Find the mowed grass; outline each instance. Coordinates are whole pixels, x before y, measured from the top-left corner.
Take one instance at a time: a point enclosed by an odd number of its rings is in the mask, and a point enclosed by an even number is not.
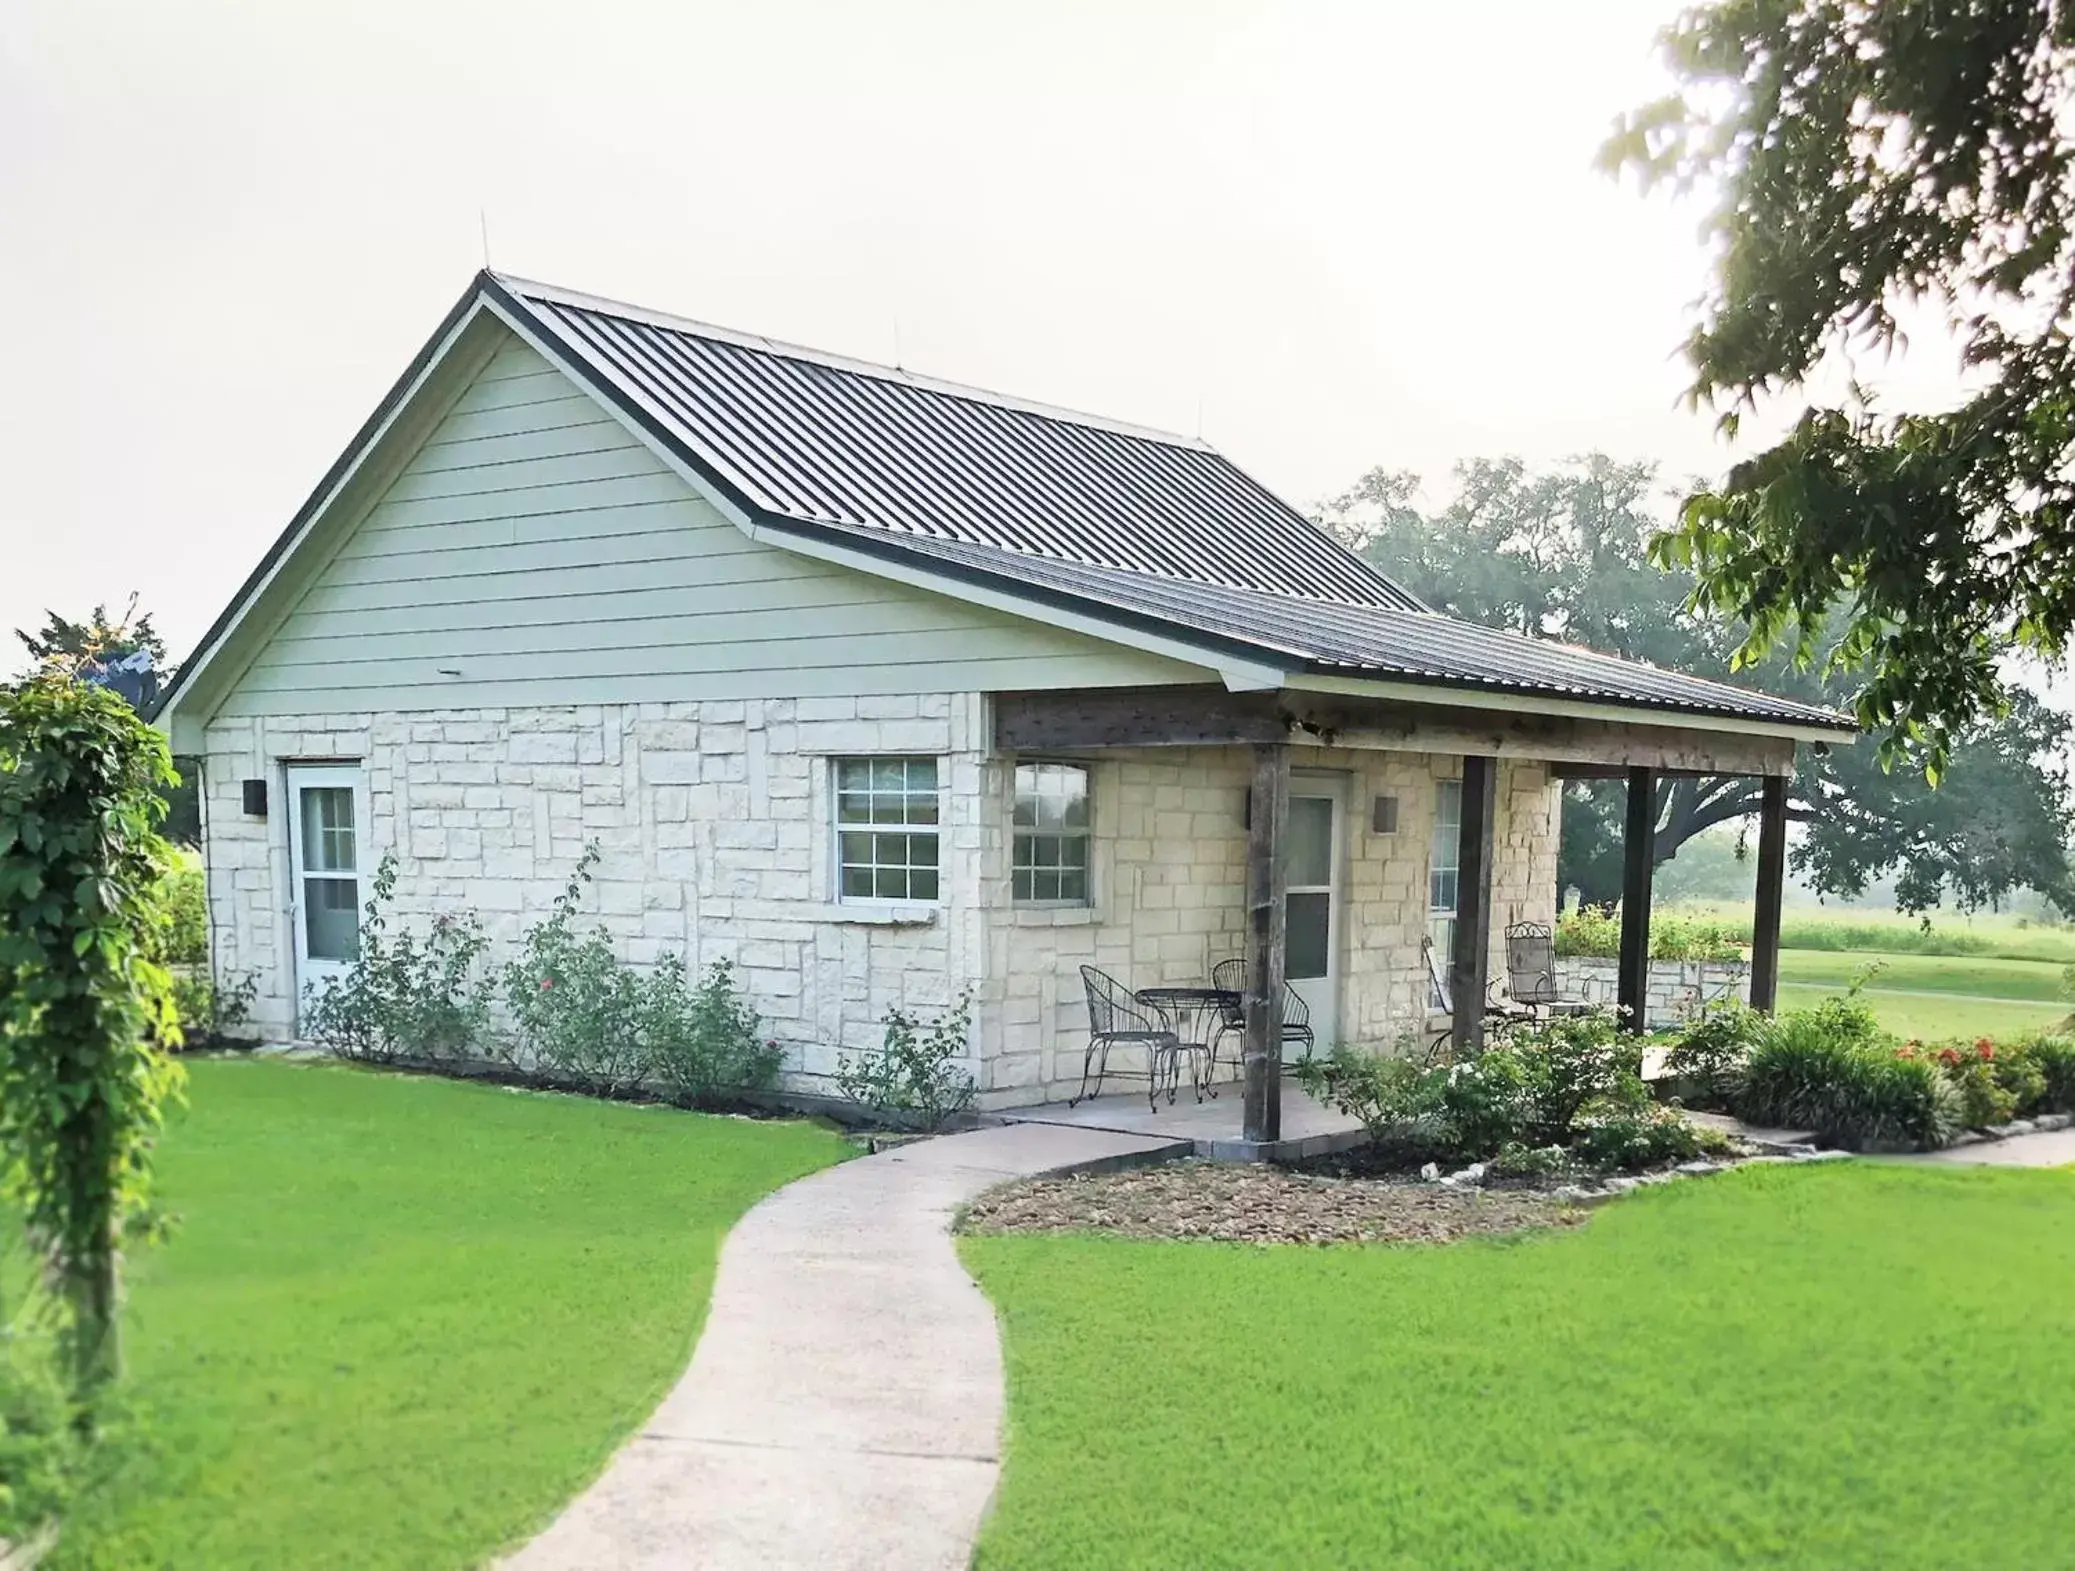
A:
[[[976,1563],[1015,1571],[1091,1567],[2040,1567],[2075,1562],[2065,1520],[2065,1464],[2075,1445],[2066,1373],[2075,1334],[2075,1172],[1955,1171],[1859,1163],[1753,1170],[1643,1192],[1607,1207],[1580,1230],[1438,1246],[1247,1247],[1075,1237],[970,1237],[961,1249],[1003,1317],[1011,1405],[1005,1475]]]
[[[2020,1000],[1985,1000],[1939,994],[1892,991],[1869,987],[1860,994],[1882,1027],[1904,1038],[1930,1042],[1986,1036],[2000,1040],[2051,1029],[2069,1015],[2069,1004],[2050,1005]],[[1782,983],[1779,990],[1779,1008],[1789,1010],[1810,1007],[1845,990],[1839,986]]]
[[[1794,950],[1781,950],[1781,979],[1783,983],[1821,985],[1839,990],[1865,975],[1865,987],[1884,991],[1939,992],[2056,1004],[2065,1012],[2071,1006],[2062,1000],[2063,966],[2054,963],[1973,956],[1934,956],[1900,953]]]
[[[810,1124],[764,1123],[280,1062],[194,1062],[190,1109],[176,1117],[162,1146],[161,1193],[179,1223],[169,1243],[134,1256],[126,1327],[135,1421],[119,1434],[106,1473],[70,1515],[55,1567],[465,1567],[527,1534],[589,1480],[685,1365],[703,1317],[719,1242],[741,1211],[769,1190],[839,1158],[841,1141]]]
[[[1858,950],[1892,954],[1973,955],[2064,964],[2075,962],[2075,927],[2055,927],[2013,915],[1987,912],[1965,915],[1954,912],[1932,912],[1927,927],[1925,918],[1897,911],[1798,906],[1787,908],[1782,917],[1782,946],[1799,950]],[[1659,908],[1671,915],[1733,923],[1749,934],[1753,905],[1748,902],[1676,902]]]

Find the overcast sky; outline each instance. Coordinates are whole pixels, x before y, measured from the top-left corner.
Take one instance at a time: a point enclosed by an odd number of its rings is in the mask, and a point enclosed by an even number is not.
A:
[[[1307,508],[1377,464],[1420,471],[1438,502],[1459,459],[1513,453],[1539,463],[1592,448],[1659,460],[1674,478],[1724,465],[1709,417],[1683,412],[1677,347],[1706,271],[1694,211],[1618,188],[1590,167],[1613,114],[1662,90],[1651,39],[1676,7],[1655,0],[1507,3],[896,3],[357,0],[352,4],[14,0],[0,11],[0,275],[8,321],[0,404],[0,630],[138,590],[183,656],[482,262],[482,213],[498,268],[984,386],[1203,435]]]

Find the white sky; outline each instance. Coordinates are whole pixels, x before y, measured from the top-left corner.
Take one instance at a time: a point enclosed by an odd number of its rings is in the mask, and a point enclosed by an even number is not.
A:
[[[1126,0],[1091,3],[468,3],[13,0],[0,13],[0,291],[8,305],[0,399],[0,630],[141,591],[177,655],[184,655],[480,264],[479,209],[499,268],[873,359],[909,368],[1175,429],[1200,429],[1241,464],[1306,508],[1377,464],[1419,470],[1437,502],[1458,459],[1510,453],[1545,462],[1591,448],[1660,460],[1671,478],[1723,467],[1709,417],[1684,412],[1676,349],[1705,276],[1696,209],[1640,199],[1590,168],[1613,115],[1662,90],[1651,42],[1676,0],[1325,4]]]

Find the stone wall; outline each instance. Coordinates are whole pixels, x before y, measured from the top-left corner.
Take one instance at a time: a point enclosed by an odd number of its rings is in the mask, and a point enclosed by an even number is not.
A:
[[[1142,749],[1091,757],[1093,903],[1086,909],[1019,908],[1009,894],[1012,759],[990,756],[981,694],[886,698],[767,700],[217,720],[207,729],[207,857],[218,968],[258,977],[257,1024],[276,1039],[293,1032],[288,816],[281,776],[285,762],[357,761],[365,772],[370,808],[365,866],[390,849],[399,855],[397,910],[406,921],[461,907],[479,912],[501,956],[561,890],[588,841],[602,849],[585,905],[637,965],[674,951],[695,968],[729,958],[804,1088],[817,1088],[842,1051],[876,1047],[886,1008],[939,1009],[968,981],[979,1004],[970,1065],[993,1106],[1069,1093],[1078,1082],[1087,1019],[1078,966],[1093,963],[1136,986],[1206,981],[1213,962],[1244,950],[1246,748]],[[1301,766],[1335,772],[1347,788],[1341,1037],[1381,1047],[1425,1025],[1427,982],[1421,955],[1435,782],[1457,772],[1459,759],[1404,752],[1298,749]],[[944,760],[943,899],[935,911],[836,903],[829,757],[926,752]],[[1503,975],[1503,926],[1554,915],[1557,790],[1540,764],[1502,763],[1492,919],[1495,975]],[[266,778],[276,809],[264,819],[242,813],[240,780]],[[1372,833],[1370,801],[1386,793],[1400,800],[1396,833]]]
[[[1750,986],[1749,966],[1741,961],[1696,961],[1652,960],[1647,988],[1646,1027],[1654,1030],[1675,1026],[1697,1015],[1702,1005],[1733,996],[1748,1003]],[[1556,983],[1563,996],[1613,1008],[1618,997],[1618,963],[1614,959],[1590,957],[1558,957],[1556,964]]]

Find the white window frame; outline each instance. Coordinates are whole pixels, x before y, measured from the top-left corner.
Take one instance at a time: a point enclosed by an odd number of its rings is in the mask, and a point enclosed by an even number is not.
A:
[[[828,762],[831,883],[836,904],[936,909],[945,904],[946,875],[944,834],[948,796],[948,760],[942,755],[923,753],[833,755]],[[904,825],[845,824],[841,816],[843,803],[842,777],[844,765],[898,762],[905,764],[923,761],[933,763],[936,773],[937,821],[931,825]],[[929,898],[850,894],[845,891],[845,862],[841,840],[846,831],[853,833],[901,833],[911,836],[925,834],[936,840],[937,895]]]
[[[1454,924],[1459,914],[1460,898],[1462,788],[1461,779],[1440,779],[1435,782],[1434,811],[1429,840],[1427,920],[1429,936],[1444,964],[1452,950]],[[1444,870],[1455,874],[1454,900],[1445,906],[1434,898],[1434,876]],[[1452,794],[1455,803],[1454,822],[1450,825],[1444,820],[1443,805]]]
[[[368,785],[364,769],[359,764],[286,764],[283,784],[287,815],[289,892],[288,907],[295,964],[295,990],[299,1005],[311,984],[345,975],[352,963],[310,956],[305,906],[305,880],[312,875],[304,870],[302,790],[307,789],[347,788],[353,794],[355,867],[349,873],[355,884],[354,910],[356,926],[370,894],[375,861],[370,848],[371,817]],[[343,878],[349,875],[342,868],[336,876]]]
[[[1010,782],[1010,885],[1012,905],[1026,909],[1084,909],[1094,906],[1094,771],[1089,764],[1069,759],[1018,759],[1012,768]],[[1077,840],[1083,845],[1083,896],[1053,898],[1023,897],[1015,893],[1017,872],[1025,867],[1018,854],[1018,841],[1039,836],[1062,840]],[[1077,827],[1019,826],[1015,821],[1015,809],[1021,796],[1020,777],[1024,770],[1071,770],[1081,774],[1086,823]]]

